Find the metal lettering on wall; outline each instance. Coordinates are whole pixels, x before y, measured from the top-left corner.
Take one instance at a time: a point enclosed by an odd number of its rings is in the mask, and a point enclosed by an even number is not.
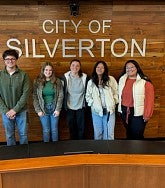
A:
[[[136,50],[144,58],[146,54],[146,48],[147,42],[146,38],[142,39],[139,45],[135,38],[131,38],[128,43],[124,38],[119,38],[112,40],[109,38],[104,38],[106,32],[111,32],[111,26],[112,20],[103,20],[100,22],[97,20],[92,20],[87,24],[82,22],[84,20],[79,20],[76,24],[74,20],[44,20],[42,23],[42,32],[47,35],[54,34],[60,35],[60,33],[66,34],[72,31],[75,35],[78,34],[82,36],[80,32],[81,26],[82,24],[86,24],[87,29],[89,33],[89,36],[98,34],[99,38],[93,40],[89,38],[70,38],[70,37],[61,39],[57,38],[54,39],[54,45],[51,49],[49,43],[46,38],[42,38],[42,44],[46,50],[47,54],[38,54],[36,48],[37,50],[37,43],[35,38],[31,39],[25,38],[23,42],[16,38],[12,38],[8,39],[6,44],[9,48],[14,49],[18,51],[20,56],[24,53],[27,59],[31,54],[33,58],[45,58],[45,56],[50,56],[48,57],[53,58],[56,56],[56,52],[59,47],[61,47],[61,56],[65,58],[72,57],[72,58],[76,57],[76,50],[79,57],[83,57],[83,53],[86,52],[89,54],[89,57],[96,57],[93,49],[96,44],[100,53],[100,57],[104,57],[106,53],[111,53],[115,57],[123,57],[129,54],[130,54],[130,57],[134,57],[134,51]],[[116,46],[120,44],[122,47],[122,52],[116,52]],[[23,52],[19,45],[22,46],[24,43],[25,47],[24,45],[25,52]],[[105,45],[109,47],[107,52],[106,48],[105,50]],[[29,45],[33,46],[30,52]]]

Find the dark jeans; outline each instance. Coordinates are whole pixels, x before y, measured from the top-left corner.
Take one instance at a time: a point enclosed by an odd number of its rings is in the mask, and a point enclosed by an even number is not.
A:
[[[74,140],[78,139],[79,140],[84,139],[85,125],[85,112],[84,108],[82,109],[74,110],[68,109],[66,113],[68,128],[69,126],[70,135],[70,139]]]
[[[123,122],[126,129],[126,133],[127,139],[135,140],[139,140],[144,139],[144,132],[146,124],[146,122],[144,122],[143,116],[134,116],[134,109],[132,106],[130,109],[130,113],[128,117],[128,123],[126,123],[127,111],[127,107],[123,106],[122,107],[122,112],[121,117]]]

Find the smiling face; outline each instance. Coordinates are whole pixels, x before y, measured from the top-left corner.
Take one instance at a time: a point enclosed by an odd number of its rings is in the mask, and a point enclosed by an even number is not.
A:
[[[136,78],[137,73],[137,69],[133,63],[127,63],[126,68],[126,72],[129,78]]]
[[[78,75],[78,73],[80,69],[80,63],[77,61],[73,61],[70,66],[71,73],[74,75]]]
[[[16,63],[17,59],[13,56],[10,55],[6,56],[4,60],[7,70],[10,69],[14,69],[16,67]]]
[[[105,70],[104,65],[101,63],[99,63],[96,68],[96,72],[98,76],[102,76]]]
[[[53,71],[52,67],[48,65],[47,65],[44,70],[44,73],[45,77],[49,79],[52,75]]]

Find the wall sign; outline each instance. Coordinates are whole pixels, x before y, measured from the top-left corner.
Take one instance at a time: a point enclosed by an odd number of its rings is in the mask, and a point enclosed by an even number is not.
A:
[[[25,57],[29,58],[31,54],[33,58],[44,58],[48,56],[53,59],[56,55],[57,49],[61,48],[61,56],[64,58],[71,58],[69,57],[75,58],[77,53],[79,57],[83,57],[84,52],[88,53],[89,57],[94,57],[96,56],[93,49],[95,45],[99,46],[98,50],[100,51],[100,57],[104,57],[106,53],[111,53],[115,57],[124,57],[128,53],[130,53],[130,57],[134,57],[135,50],[143,57],[145,57],[146,51],[146,46],[147,42],[146,38],[142,39],[139,44],[134,38],[130,39],[129,43],[123,38],[117,38],[112,41],[110,38],[104,38],[105,34],[111,32],[111,26],[112,20],[103,20],[100,22],[97,20],[91,20],[89,23],[85,24],[87,28],[86,28],[89,34],[89,36],[98,34],[99,38],[95,38],[95,40],[89,38],[64,38],[60,39],[58,38],[54,39],[53,48],[49,46],[49,43],[46,38],[41,39],[42,43],[47,53],[48,54],[38,54],[36,49],[38,48],[37,43],[35,38],[29,40],[29,39],[25,38],[23,42],[16,38],[10,38],[6,43],[9,48],[14,49],[18,51],[20,56],[24,53]],[[53,34],[57,34],[57,36],[61,34],[68,34],[68,37],[71,29],[74,34],[79,34],[79,36],[83,36],[83,33],[80,32],[82,24],[84,28],[83,19],[76,22],[73,20],[55,20],[55,21],[47,19],[42,22],[42,33],[48,35]],[[122,52],[116,52],[116,47],[119,43],[122,47]],[[19,46],[24,45],[25,53]],[[109,45],[108,52],[105,49],[105,45]],[[33,46],[32,47],[31,51],[29,46]],[[127,50],[130,49],[130,51]]]

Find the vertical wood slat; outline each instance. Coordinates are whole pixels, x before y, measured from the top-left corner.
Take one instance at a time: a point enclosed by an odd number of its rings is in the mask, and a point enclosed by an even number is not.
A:
[[[2,179],[2,174],[0,174],[0,188],[3,188]]]

